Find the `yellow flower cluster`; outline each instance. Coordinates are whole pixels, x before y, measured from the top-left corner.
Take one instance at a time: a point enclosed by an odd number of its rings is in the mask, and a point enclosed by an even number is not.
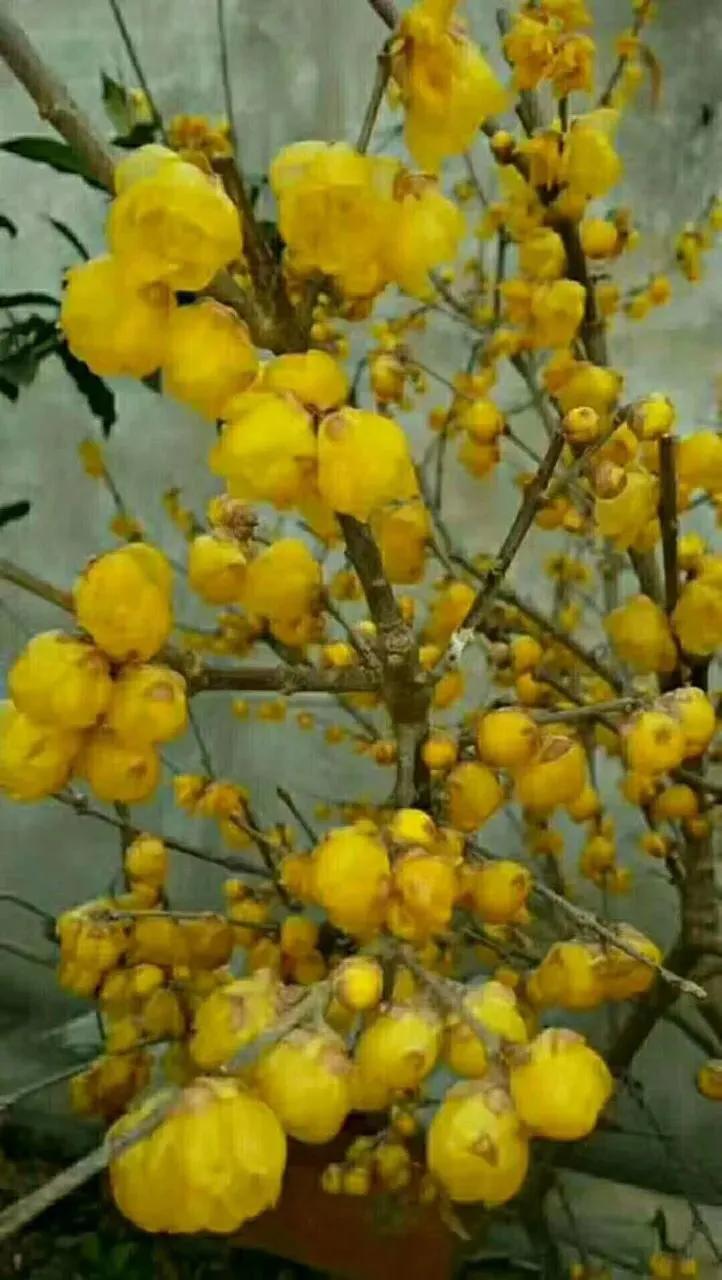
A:
[[[582,0],[543,0],[538,4],[527,4],[519,10],[503,42],[505,55],[514,68],[516,87],[522,90],[534,90],[544,81],[550,82],[557,97],[562,98],[575,91],[591,92],[593,85],[595,46],[592,38],[574,29],[591,25],[591,18]]]
[[[131,153],[115,170],[115,196],[108,219],[107,234],[110,256],[94,259],[70,270],[59,319],[72,352],[99,374],[144,377],[154,372],[164,363],[176,304],[174,290],[202,290],[220,269],[241,256],[242,236],[238,212],[215,178],[180,158],[173,150],[151,144]],[[182,320],[174,338],[177,345],[188,339]],[[236,355],[239,338],[231,343],[226,355]],[[246,331],[238,321],[241,336]]]
[[[160,778],[159,746],[185,732],[187,712],[185,679],[165,664],[150,661],[162,648],[172,628],[172,579],[170,566],[160,551],[146,543],[133,543],[91,561],[75,585],[73,597],[76,620],[86,636],[74,636],[58,631],[44,632],[31,639],[8,674],[12,702],[4,702],[0,722],[0,789],[16,800],[33,801],[61,790],[73,773],[86,780],[101,800],[134,804],[150,797]]]
[[[339,291],[348,299],[372,299],[392,282],[415,297],[428,297],[434,292],[428,272],[454,258],[464,231],[464,219],[455,204],[441,193],[435,181],[428,176],[408,174],[391,158],[362,155],[344,143],[327,144],[309,141],[288,146],[275,157],[270,172],[270,182],[279,206],[279,227],[287,246],[286,265],[292,276],[305,277],[319,273],[332,278]]]

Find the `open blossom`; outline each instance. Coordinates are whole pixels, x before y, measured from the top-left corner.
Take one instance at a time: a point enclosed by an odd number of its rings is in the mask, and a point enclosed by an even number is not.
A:
[[[417,164],[434,173],[446,157],[459,154],[468,148],[484,119],[505,109],[508,95],[478,48],[454,19],[456,0],[418,0],[402,17],[398,43],[393,46],[393,76],[400,90],[405,112],[405,137],[408,148]]]

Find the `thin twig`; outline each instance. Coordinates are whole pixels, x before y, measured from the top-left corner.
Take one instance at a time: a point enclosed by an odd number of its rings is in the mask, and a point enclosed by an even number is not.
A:
[[[204,776],[209,779],[215,778],[215,773],[209,749],[199,725],[196,715],[190,703],[188,704],[188,717],[192,732],[196,742],[201,760]]]
[[[393,0],[367,0],[373,10],[374,10],[389,29],[394,30],[398,23],[399,18]]]
[[[660,520],[665,581],[665,609],[669,616],[676,608],[679,586],[677,486],[675,444],[674,438],[670,434],[660,437],[658,444],[660,472],[659,516]]]
[[[225,0],[216,0],[216,14],[219,45],[221,74],[224,96],[225,109],[233,150],[237,155],[237,134],[235,126],[234,109],[230,72],[225,9]]]
[[[86,1062],[67,1067],[37,1081],[24,1085],[12,1093],[0,1096],[0,1114],[28,1097],[69,1079],[90,1064]]]
[[[0,893],[0,903],[5,902],[9,903],[37,916],[47,925],[54,925],[55,917],[50,913],[45,911],[30,901],[22,897],[11,892],[4,891]]]
[[[288,791],[279,785],[276,789],[276,793],[280,801],[286,806],[297,821],[313,846],[317,845],[319,840],[318,835],[313,828],[308,822]]]
[[[31,572],[21,568],[5,558],[0,558],[0,578],[68,612],[72,611],[73,606],[71,593],[55,587]]]
[[[20,943],[12,942],[5,939],[0,941],[0,950],[26,961],[45,968],[54,969],[56,965],[54,961],[43,956]]]
[[[540,896],[551,902],[582,928],[591,932],[609,944],[655,972],[662,981],[678,990],[699,1000],[706,1000],[708,995],[705,989],[695,982],[669,969],[664,965],[654,961],[633,944],[622,939],[616,930],[607,926],[592,913],[585,909],[574,904],[541,881],[534,880],[533,890]]]
[[[540,467],[527,488],[521,505],[514,520],[490,569],[483,574],[481,587],[461,624],[450,638],[447,654],[447,664],[457,664],[465,649],[483,623],[497,595],[508,570],[532,524],[544,497],[547,486],[557,464],[564,446],[564,435],[556,431],[550,442]]]
[[[643,701],[640,697],[629,696],[589,705],[579,705],[571,708],[542,710],[530,709],[529,714],[538,723],[574,723],[587,719],[598,719],[603,715],[617,714],[628,715],[638,708]]]
[[[241,872],[267,879],[267,870],[237,854],[228,857],[211,854],[187,843],[159,833],[148,833],[132,825],[129,829],[134,838],[142,834],[152,834],[169,848],[173,849],[197,860],[235,872]],[[88,817],[120,830],[124,824],[104,812],[92,808],[84,796],[73,794],[56,794],[53,799],[71,808],[81,816]]]
[[[388,49],[385,47],[377,56],[375,76],[370,98],[368,103],[356,145],[356,150],[363,155],[368,149],[378,114],[382,104],[386,88],[390,77],[391,63]]]
[[[420,983],[426,987],[436,1002],[445,1012],[454,1014],[472,1030],[489,1054],[497,1054],[503,1042],[501,1037],[487,1028],[473,1013],[465,1003],[465,991],[426,969],[417,958],[412,949],[406,946],[399,948],[399,954],[402,962]]]
[[[113,185],[114,163],[112,155],[104,140],[97,134],[91,122],[72,98],[63,84],[45,64],[19,24],[11,17],[5,6],[0,3],[0,55],[36,103],[40,117],[50,123],[65,139],[101,184],[112,191]]]
[[[162,118],[146,77],[133,40],[119,4],[118,0],[108,0],[116,24],[130,62],[139,84],[145,94],[152,113],[154,124],[162,128]]]

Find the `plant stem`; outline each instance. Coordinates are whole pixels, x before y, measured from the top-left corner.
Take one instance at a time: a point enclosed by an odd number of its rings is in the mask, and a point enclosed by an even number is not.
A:
[[[237,134],[235,124],[232,88],[230,74],[225,7],[225,0],[216,0],[216,14],[219,43],[221,73],[224,95],[225,110],[229,127],[229,131],[234,153],[238,154]]]
[[[120,7],[119,0],[108,0],[116,24],[135,75],[148,101],[153,117],[153,122],[162,129],[162,119],[138,55],[136,47]]]
[[[278,797],[296,819],[313,846],[317,845],[319,840],[318,835],[313,828],[308,822],[288,791],[279,785],[276,789],[276,793]]]
[[[367,0],[373,10],[374,10],[389,29],[394,30],[398,23],[399,18],[393,0]]]
[[[457,664],[465,649],[485,620],[489,610],[497,596],[503,580],[531,526],[544,497],[547,486],[561,455],[564,445],[564,438],[561,432],[555,432],[540,466],[525,492],[522,503],[492,566],[482,577],[482,584],[464,619],[450,639],[446,659],[446,666]]]
[[[385,47],[377,56],[374,82],[356,145],[356,150],[363,155],[368,149],[374,128],[391,72],[391,63],[388,49]]]

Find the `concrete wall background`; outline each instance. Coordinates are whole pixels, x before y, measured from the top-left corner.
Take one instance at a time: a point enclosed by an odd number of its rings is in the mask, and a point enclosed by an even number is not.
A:
[[[353,137],[361,120],[383,27],[362,0],[235,0],[228,17],[236,112],[245,166],[261,170],[278,146],[301,137]],[[670,232],[699,211],[722,180],[722,11],[717,0],[659,1],[660,14],[649,38],[665,69],[663,101],[654,113],[645,105],[622,126],[621,147],[627,164],[622,194],[614,203],[631,202],[643,231],[643,245],[623,268],[630,281],[671,264]],[[107,496],[77,465],[76,445],[95,430],[83,403],[53,360],[15,407],[0,401],[0,502],[27,496],[34,504],[30,519],[1,531],[0,552],[58,583],[68,584],[89,554],[113,545],[106,526],[112,513]],[[629,398],[656,389],[674,397],[685,429],[716,422],[715,381],[722,371],[719,331],[722,256],[711,254],[705,282],[693,289],[675,276],[675,302],[642,325],[621,324],[612,345],[615,362],[626,374]],[[297,733],[293,721],[262,730],[233,720],[218,699],[208,697],[198,708],[218,773],[234,775],[248,785],[265,820],[277,818],[272,787],[282,781],[310,811],[316,798],[386,793],[390,778],[346,751]],[[664,1158],[648,1139],[605,1137],[588,1157],[597,1171],[677,1193],[678,1163],[708,1200],[722,1199],[714,1180],[719,1122],[713,1106],[696,1097],[689,1082],[698,1058],[674,1028],[659,1027],[638,1060],[650,1100],[675,1136],[676,1159]],[[164,521],[160,494],[176,483],[197,509],[214,489],[205,465],[209,430],[190,413],[129,383],[116,384],[119,416],[107,454],[112,471],[150,533],[178,558],[183,546]],[[0,802],[0,890],[20,892],[52,912],[104,890],[118,867],[115,835],[50,803],[25,808]],[[102,247],[103,198],[76,182],[0,153],[0,210],[20,225],[18,241],[0,240],[1,291],[23,288],[54,289],[72,254],[47,223],[47,214],[70,223],[94,253]],[[189,0],[125,0],[123,9],[162,111],[220,112],[214,6]],[[105,0],[10,0],[10,7],[81,103],[102,124],[98,87],[99,67],[133,81]],[[0,954],[0,1093],[65,1052],[63,1026],[82,1009],[55,989],[52,974]],[[448,517],[461,542],[474,550],[496,545],[508,522],[513,462],[484,487],[451,464]],[[632,847],[636,832],[620,828],[625,861],[638,876],[631,904],[623,900],[614,908],[666,943],[674,928],[674,898],[658,873]],[[4,669],[28,632],[59,624],[58,612],[3,585],[0,589],[0,664]],[[30,101],[0,66],[0,133],[5,137],[43,131]],[[178,857],[171,889],[180,905],[213,901],[220,875]],[[419,345],[419,356],[441,372],[458,368],[462,360],[458,327],[443,325]],[[613,36],[630,21],[627,0],[595,0],[604,65],[609,65]],[[138,812],[138,820],[171,834],[187,833],[167,797]],[[32,921],[0,902],[0,936],[39,946]],[[468,0],[469,15],[479,39],[495,48],[493,4]],[[539,595],[529,553],[520,557],[512,575],[520,589]],[[197,767],[191,738],[169,753],[182,767]],[[525,397],[510,379],[501,386],[502,404],[516,404]],[[522,416],[515,428],[532,440],[537,426]],[[500,826],[495,834],[513,852],[512,833]],[[199,826],[193,837],[212,848],[212,836]],[[185,599],[178,610],[184,619],[199,616]],[[712,109],[711,124],[700,126],[703,103]]]

